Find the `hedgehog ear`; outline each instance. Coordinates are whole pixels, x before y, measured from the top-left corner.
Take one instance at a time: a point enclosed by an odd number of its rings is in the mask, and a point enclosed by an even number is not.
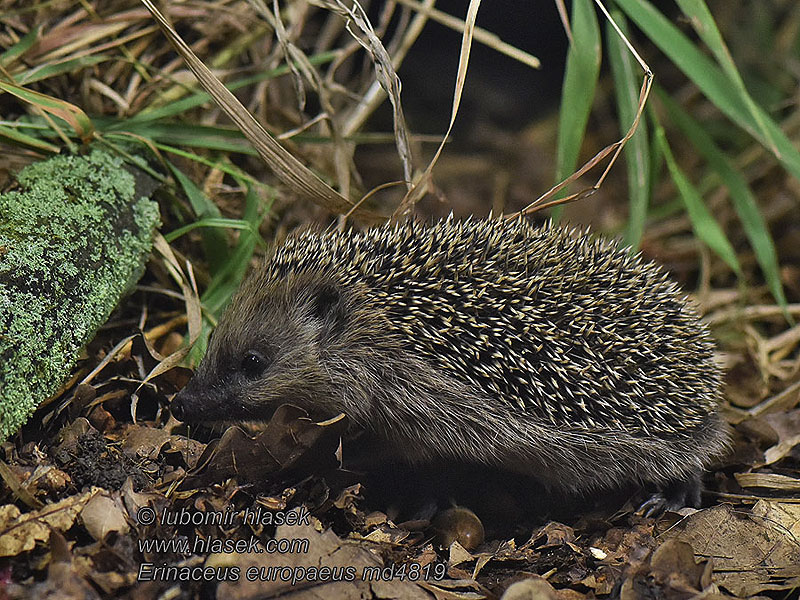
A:
[[[320,322],[322,326],[321,332],[321,336],[325,338],[334,337],[340,335],[344,331],[347,319],[343,298],[339,288],[334,283],[325,283],[317,288],[312,298],[312,313]]]
[[[324,320],[330,316],[338,312],[338,308],[341,301],[341,297],[339,289],[333,283],[326,283],[316,288],[312,301],[312,310],[314,315],[321,320]]]

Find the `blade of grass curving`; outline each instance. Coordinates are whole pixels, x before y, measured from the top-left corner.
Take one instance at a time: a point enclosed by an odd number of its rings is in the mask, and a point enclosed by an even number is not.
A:
[[[198,228],[209,228],[228,229],[245,230],[253,233],[251,224],[245,220],[221,218],[205,218],[188,224],[178,228],[163,236],[170,243],[189,232]]]
[[[7,127],[0,124],[0,138],[4,138],[11,143],[17,145],[48,153],[52,153],[56,154],[60,151],[59,147],[48,143],[38,138],[22,133],[13,127]]]
[[[35,26],[15,44],[10,47],[0,55],[0,67],[6,68],[18,58],[23,55],[38,41],[39,34],[41,30],[41,26]]]
[[[305,88],[307,83],[318,84],[319,76],[311,66],[303,51],[299,49],[288,33],[281,17],[277,0],[272,1],[272,11],[268,8],[265,0],[248,0],[249,4],[256,9],[257,13],[266,21],[273,30],[276,40],[282,51],[286,63],[290,68],[296,99],[297,107],[300,112],[304,111],[307,99]]]
[[[166,160],[167,164],[176,180],[183,190],[196,216],[201,220],[210,218],[214,219],[221,218],[219,209],[202,191],[194,182],[172,163]],[[223,231],[213,228],[205,228],[201,231],[205,256],[212,273],[221,268],[229,253],[227,241]]]
[[[737,90],[765,142],[773,154],[779,153],[770,133],[766,126],[754,100],[749,93],[711,14],[704,0],[676,0],[683,13],[687,16],[694,29],[706,45],[712,52],[718,63]]]
[[[600,188],[616,162],[622,150],[636,131],[639,126],[653,80],[652,71],[616,24],[614,19],[601,0],[594,0],[596,5],[617,35],[642,69],[644,75],[639,94],[638,106],[632,123],[623,137],[599,151],[588,161],[570,175],[556,184],[547,191],[516,214],[531,214],[535,212],[581,199],[593,194]],[[593,185],[567,195],[562,195],[569,185],[576,181],[608,158],[608,160],[601,174]],[[574,39],[569,23],[565,22],[564,26],[572,45]],[[563,7],[563,0],[557,0],[560,14],[565,14]]]
[[[721,228],[709,211],[698,192],[677,164],[669,146],[663,127],[656,123],[655,128],[655,135],[666,162],[671,177],[687,210],[695,234],[710,248],[740,277],[742,276],[741,268],[734,250]]]
[[[615,0],[616,4],[622,8],[630,19],[676,64],[725,115],[749,133],[771,152],[775,149],[775,156],[790,173],[800,180],[800,153],[771,117],[758,106],[754,109],[759,116],[769,136],[768,140],[761,135],[761,130],[736,87],[716,64],[695,47],[692,42],[646,0]]]
[[[253,186],[273,189],[269,185],[259,181],[239,168],[232,164],[218,160],[211,160],[203,156],[175,147],[165,144],[157,143],[153,145],[159,150],[173,154],[205,165],[213,169],[217,169],[231,176],[242,180]]]
[[[296,42],[295,35],[289,32],[284,25],[278,0],[272,0],[272,9],[268,8],[264,0],[247,0],[273,29],[275,36],[284,56],[284,60],[290,67],[297,103],[297,107],[300,112],[305,111],[306,89],[314,90],[319,106],[318,118],[331,139],[330,159],[334,177],[343,196],[350,197],[353,185],[353,172],[351,171],[352,149],[342,138],[341,120],[333,98],[335,94],[320,72],[312,66],[305,53]],[[380,61],[374,53],[382,44],[373,31],[357,0],[353,0],[350,10],[356,15],[353,23],[365,24],[369,30],[363,33],[372,40],[366,44],[365,48],[369,48],[374,60]],[[345,27],[352,35],[356,35],[350,26],[350,21],[345,17]],[[382,72],[381,66],[376,66],[376,73]],[[310,126],[316,119],[312,119],[304,125]],[[399,154],[404,154],[398,145]],[[384,48],[382,54],[387,55]]]
[[[5,91],[37,107],[43,111],[60,118],[67,122],[84,143],[88,143],[94,132],[94,126],[88,116],[79,108],[72,104],[47,95],[24,88],[5,81],[0,81],[0,91]]]
[[[657,88],[655,92],[666,109],[671,122],[675,124],[708,162],[727,188],[734,206],[773,296],[780,306],[785,310],[787,306],[787,302],[781,281],[777,253],[766,222],[759,210],[757,202],[745,179],[699,123],[694,119],[662,90]],[[786,316],[791,320],[787,311]]]
[[[92,55],[54,63],[38,65],[14,76],[18,84],[24,85],[40,81],[66,73],[70,73],[86,67],[93,66],[111,59],[110,57],[102,55]]]
[[[254,146],[279,179],[301,197],[307,197],[333,213],[343,213],[350,209],[352,203],[332,188],[278,143],[235,97],[196,56],[170,25],[151,0],[141,0],[178,52],[206,90],[212,95],[217,103],[242,131]]]
[[[629,192],[629,214],[627,227],[622,241],[633,250],[638,249],[644,229],[651,187],[650,168],[651,163],[650,148],[646,121],[642,120],[637,129],[624,148]],[[618,35],[609,21],[606,26],[608,51],[614,83],[619,117],[620,130],[623,135],[627,132],[627,124],[633,122],[639,105],[639,68],[622,39]],[[627,26],[623,14],[614,10],[613,17],[625,37],[629,37]]]
[[[600,32],[592,0],[575,0],[572,5],[571,26],[573,42],[569,47],[562,89],[562,98],[559,116],[556,165],[556,181],[560,182],[567,178],[576,168],[583,139],[597,84],[601,57]],[[552,211],[553,218],[558,218],[562,209],[558,208]],[[564,195],[560,192],[556,198]]]

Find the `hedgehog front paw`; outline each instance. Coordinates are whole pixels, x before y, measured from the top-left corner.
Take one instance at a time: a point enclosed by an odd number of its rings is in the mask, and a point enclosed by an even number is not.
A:
[[[686,507],[699,508],[701,504],[702,481],[700,470],[679,479],[672,480],[663,486],[660,491],[654,494],[638,508],[636,512],[647,517],[655,517],[667,511],[676,511]]]

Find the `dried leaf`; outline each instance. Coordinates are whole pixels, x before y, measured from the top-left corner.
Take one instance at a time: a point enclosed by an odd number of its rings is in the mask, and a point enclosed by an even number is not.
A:
[[[276,472],[291,469],[309,469],[317,472],[337,467],[336,453],[341,435],[347,426],[344,416],[321,423],[312,423],[304,410],[285,403],[278,408],[264,430],[254,437],[250,436],[239,427],[229,427],[217,443],[210,444],[198,461],[198,466],[183,482],[182,488],[197,487],[236,476],[240,481],[261,482]]]
[[[692,514],[671,530],[671,534],[691,544],[697,556],[713,558],[715,568],[714,582],[740,597],[747,597],[769,590],[788,590],[800,585],[800,547],[797,542],[796,524],[797,520],[796,507],[775,502],[760,501],[750,514],[735,510],[730,506],[722,505]]]
[[[18,509],[12,505],[6,505],[0,508],[0,557],[7,556],[15,556],[23,552],[32,550],[38,542],[42,543],[49,539],[51,530],[65,531],[72,527],[77,517],[91,498],[102,490],[94,487],[88,491],[45,506],[39,510],[21,515]]]
[[[97,541],[103,541],[108,534],[112,532],[123,534],[130,529],[127,518],[127,514],[117,492],[113,496],[107,492],[101,492],[94,495],[86,504],[80,514],[82,520],[89,534]]]
[[[764,456],[764,465],[772,464],[785,457],[796,447],[800,444],[800,408],[792,411],[788,411],[784,413],[774,413],[764,416],[764,419],[779,436],[779,440],[776,445],[766,450]]]

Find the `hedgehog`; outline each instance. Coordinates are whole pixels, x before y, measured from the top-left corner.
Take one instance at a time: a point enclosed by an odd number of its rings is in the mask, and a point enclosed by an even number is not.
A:
[[[657,487],[661,505],[672,508],[700,502],[700,474],[727,448],[727,431],[718,412],[721,378],[709,332],[690,303],[662,268],[610,240],[556,224],[535,225],[523,217],[455,220],[452,216],[434,223],[391,223],[364,231],[306,231],[289,238],[241,285],[210,339],[207,352],[187,386],[174,398],[170,410],[180,420],[195,422],[266,420],[280,404],[291,403],[323,417],[346,413],[353,427],[380,440],[387,454],[411,464],[437,460],[466,462],[530,476],[554,493],[581,494],[632,484]]]

